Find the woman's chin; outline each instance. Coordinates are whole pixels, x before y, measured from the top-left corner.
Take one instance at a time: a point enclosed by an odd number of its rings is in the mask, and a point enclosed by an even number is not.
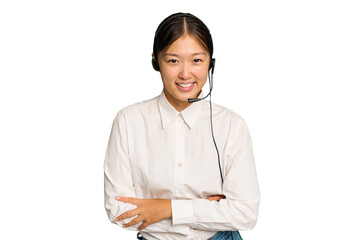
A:
[[[178,94],[178,99],[182,101],[188,101],[188,99],[199,98],[197,97],[199,94],[199,92],[195,91],[190,91],[192,92],[184,93],[178,93],[177,96]]]
[[[195,95],[187,95],[183,96],[180,96],[178,99],[184,102],[188,102],[188,99],[197,98]]]

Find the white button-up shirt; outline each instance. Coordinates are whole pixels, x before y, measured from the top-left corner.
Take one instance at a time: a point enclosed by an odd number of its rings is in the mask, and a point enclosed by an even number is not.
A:
[[[125,212],[137,207],[131,204],[119,202],[114,197],[121,196],[140,198],[154,198],[171,199],[172,213],[172,219],[167,219],[150,225],[141,231],[142,235],[149,240],[162,239],[170,240],[196,239],[206,239],[214,235],[217,231],[246,230],[253,228],[257,220],[260,197],[251,141],[247,125],[239,115],[217,104],[212,104],[214,134],[220,156],[220,161],[224,179],[222,185],[218,163],[218,159],[211,132],[209,102],[205,100],[193,103],[181,112],[176,111],[168,101],[163,92],[158,97],[126,107],[119,112],[114,120],[106,154],[104,167],[105,177],[105,207],[110,220],[114,223],[121,225],[129,222],[132,218],[116,222],[115,218]],[[219,202],[205,199],[212,195],[224,195],[227,197]],[[136,231],[140,224],[126,228]]]

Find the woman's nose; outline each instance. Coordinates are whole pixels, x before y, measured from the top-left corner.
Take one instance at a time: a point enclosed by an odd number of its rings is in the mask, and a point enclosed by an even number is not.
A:
[[[184,79],[189,79],[191,76],[191,71],[190,67],[187,63],[183,63],[180,69],[179,76],[179,78]]]

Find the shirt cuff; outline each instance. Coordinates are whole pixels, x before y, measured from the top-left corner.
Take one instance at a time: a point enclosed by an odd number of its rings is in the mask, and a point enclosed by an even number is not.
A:
[[[193,200],[176,200],[172,199],[171,201],[172,213],[172,223],[173,225],[184,224],[193,224],[194,220],[193,204]]]

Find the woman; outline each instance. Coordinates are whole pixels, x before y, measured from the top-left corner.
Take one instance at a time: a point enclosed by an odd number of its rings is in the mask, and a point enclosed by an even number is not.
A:
[[[213,45],[209,30],[201,20],[189,13],[177,13],[166,18],[159,26],[155,35],[152,61],[154,69],[160,72],[164,87],[162,93],[155,98],[126,107],[119,112],[114,120],[106,154],[104,169],[105,173],[105,205],[110,221],[131,230],[141,230],[138,239],[242,239],[236,230],[247,230],[254,227],[257,219],[260,197],[249,131],[243,119],[235,113],[221,106],[204,101],[192,102],[188,99],[199,99],[203,98],[202,89],[208,77],[213,73],[215,61],[212,57]]]

